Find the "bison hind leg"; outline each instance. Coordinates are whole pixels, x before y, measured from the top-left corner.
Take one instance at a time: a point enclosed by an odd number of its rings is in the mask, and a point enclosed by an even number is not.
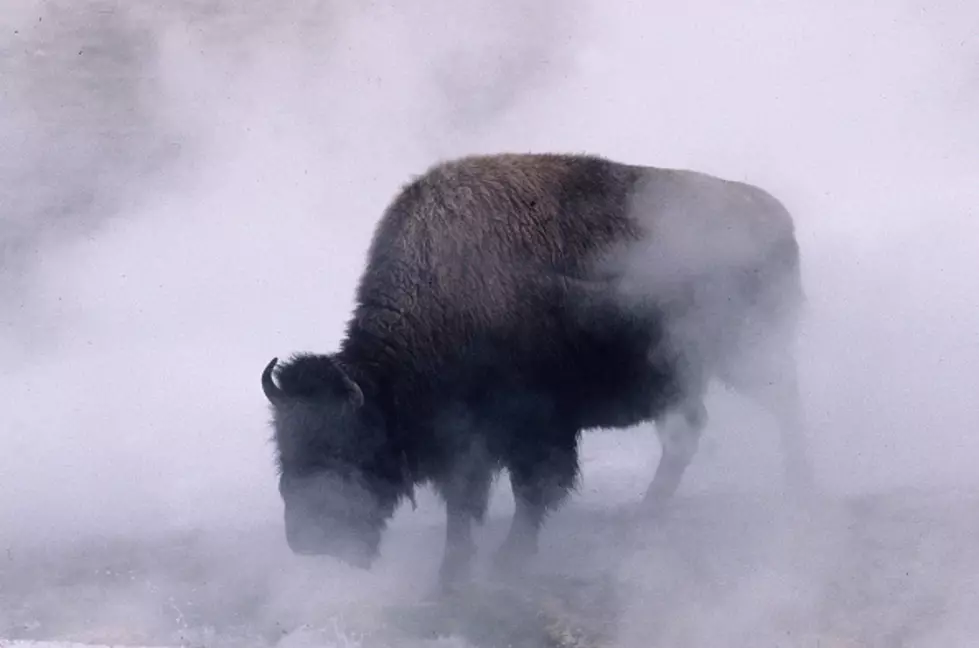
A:
[[[796,360],[787,335],[775,335],[766,345],[756,345],[733,362],[728,363],[719,373],[720,380],[731,389],[761,406],[773,419],[778,428],[783,466],[784,482],[791,496],[806,502],[815,491],[816,483],[808,441],[808,428],[802,400]]]
[[[659,513],[673,497],[686,470],[692,461],[699,447],[699,442],[708,419],[707,411],[701,397],[686,400],[679,408],[678,412],[673,412],[656,420],[656,431],[661,443],[662,450],[661,457],[652,481],[648,487],[642,502],[643,509],[649,513]]]
[[[736,391],[755,401],[773,418],[778,430],[783,468],[783,481],[790,496],[805,500],[814,493],[816,485],[813,466],[807,438],[808,434],[795,368],[791,363],[784,363],[765,380],[747,380],[728,375],[726,382]]]

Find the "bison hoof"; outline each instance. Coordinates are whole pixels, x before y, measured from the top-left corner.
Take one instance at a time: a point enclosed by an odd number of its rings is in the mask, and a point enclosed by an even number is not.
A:
[[[470,560],[454,559],[445,560],[440,569],[436,597],[442,597],[458,593],[463,588],[468,584],[471,579],[471,564]]]
[[[424,598],[425,601],[433,603],[440,603],[446,600],[450,600],[461,593],[464,588],[463,581],[447,579],[440,577],[437,583],[433,583],[428,589]]]
[[[641,517],[647,520],[658,520],[668,516],[673,504],[673,497],[672,493],[667,494],[656,492],[649,492],[643,499],[640,505],[640,509]]]
[[[493,555],[492,564],[494,571],[500,576],[509,579],[522,574],[536,551],[533,547],[525,543],[505,542]]]
[[[792,482],[787,484],[785,496],[788,502],[797,507],[802,509],[806,509],[816,504],[818,497],[818,490],[813,482],[806,481],[804,482]]]

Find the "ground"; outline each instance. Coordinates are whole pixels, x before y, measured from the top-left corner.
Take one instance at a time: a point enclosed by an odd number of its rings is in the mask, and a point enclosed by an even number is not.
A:
[[[325,561],[302,560],[287,554],[278,527],[201,532],[148,541],[110,538],[68,548],[55,546],[11,549],[0,567],[0,637],[124,644],[301,648],[307,646],[731,646],[964,646],[979,635],[979,624],[970,611],[979,599],[979,494],[946,492],[893,492],[849,498],[827,496],[806,513],[771,498],[741,494],[680,496],[667,518],[645,526],[633,526],[628,506],[602,508],[573,504],[551,519],[543,539],[541,562],[522,584],[501,585],[482,573],[470,593],[441,606],[423,602],[441,547],[442,530],[436,523],[393,529],[382,560],[372,573],[356,572]],[[480,531],[484,554],[505,531],[506,518],[498,518]]]

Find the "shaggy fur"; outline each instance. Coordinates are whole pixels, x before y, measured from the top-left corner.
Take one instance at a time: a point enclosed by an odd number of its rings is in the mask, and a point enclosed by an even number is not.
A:
[[[432,483],[447,504],[447,532],[441,584],[449,586],[468,575],[472,551],[471,522],[483,520],[493,475],[503,467],[509,472],[517,506],[509,535],[497,555],[497,566],[514,568],[534,553],[544,516],[558,506],[574,486],[578,473],[577,445],[582,429],[656,422],[665,449],[645,502],[659,504],[674,493],[707,419],[702,400],[708,381],[716,377],[767,404],[780,421],[792,477],[809,479],[789,346],[802,296],[798,250],[791,217],[779,202],[758,188],[697,173],[623,164],[592,156],[507,154],[469,157],[438,164],[402,188],[378,223],[356,294],[356,307],[339,350],[333,355],[299,355],[276,367],[273,359],[262,378],[273,412],[288,540],[295,551],[331,554],[365,566],[375,557],[385,522],[416,484]],[[679,414],[679,426],[666,425],[669,413]]]

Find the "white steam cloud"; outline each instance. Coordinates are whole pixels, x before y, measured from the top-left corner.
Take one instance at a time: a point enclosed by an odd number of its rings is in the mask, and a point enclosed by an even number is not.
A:
[[[94,536],[165,537],[176,529],[226,529],[278,524],[280,513],[259,374],[267,359],[300,350],[330,351],[339,340],[373,225],[399,185],[441,157],[484,151],[589,151],[630,162],[691,168],[758,184],[783,201],[797,218],[809,311],[800,359],[819,481],[839,495],[978,487],[979,280],[975,272],[979,163],[978,9],[968,2],[695,2],[659,6],[579,0],[388,3],[296,2],[147,3],[39,1],[17,3],[0,17],[0,335],[0,539],[8,546],[73,543]],[[812,584],[851,549],[840,540],[846,520],[833,518],[819,538],[799,538],[767,518],[751,522],[708,505],[718,536],[697,538],[707,554],[733,527],[752,524],[761,556],[715,567],[722,573],[753,573],[715,602],[684,606],[682,556],[656,554],[633,571],[687,615],[670,630],[681,645],[739,645],[735,625],[720,633],[710,613],[755,628],[783,601],[782,613],[806,617],[830,595]],[[683,494],[763,491],[781,477],[775,429],[752,407],[720,393],[710,399],[711,422],[681,490]],[[575,504],[608,507],[636,501],[651,477],[659,451],[651,430],[589,434],[583,448],[585,486]],[[424,565],[434,567],[438,553],[410,531],[419,520],[440,523],[442,514],[429,498],[418,513],[402,512],[383,548],[407,560],[403,546],[426,546]],[[928,630],[935,645],[955,645],[969,618],[950,603],[945,626]],[[272,608],[294,612],[299,582],[281,579]],[[975,587],[943,580],[957,604],[977,597]],[[622,631],[642,638],[651,598]],[[511,505],[503,493],[493,512],[506,513]],[[379,569],[400,570],[390,558]]]

